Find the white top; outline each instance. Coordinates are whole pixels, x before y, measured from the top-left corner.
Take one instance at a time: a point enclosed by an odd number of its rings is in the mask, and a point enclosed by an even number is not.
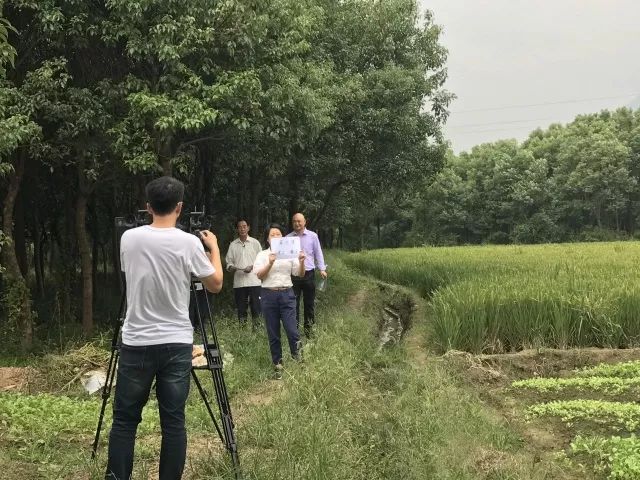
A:
[[[190,284],[192,272],[197,278],[205,278],[216,272],[206,255],[200,240],[195,236],[175,228],[159,228],[148,226],[142,226],[127,231],[122,235],[120,248],[121,266],[126,278],[127,304],[126,316],[122,330],[122,338],[124,345],[139,346],[169,343],[193,343],[193,330],[189,317]]]
[[[277,288],[292,287],[291,275],[298,276],[299,272],[300,264],[298,259],[281,259],[275,261],[266,277],[262,281],[262,287],[267,288]],[[260,252],[257,256],[254,265],[253,272],[256,273],[269,263],[270,248]]]
[[[231,267],[237,268],[234,274],[233,288],[238,288],[260,286],[261,282],[254,272],[246,273],[243,270],[248,266],[252,266],[258,254],[262,249],[259,241],[252,237],[248,236],[246,241],[242,242],[239,238],[235,239],[230,245],[225,259],[227,271]]]

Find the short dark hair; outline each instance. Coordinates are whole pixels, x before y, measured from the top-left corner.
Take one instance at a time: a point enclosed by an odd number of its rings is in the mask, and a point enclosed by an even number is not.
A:
[[[236,225],[236,228],[240,222],[244,222],[248,225],[246,226],[250,226],[250,223],[244,218],[238,218],[235,225]]]
[[[147,184],[145,190],[147,201],[155,214],[160,215],[166,215],[172,212],[176,207],[179,202],[183,201],[184,191],[184,184],[175,178],[168,176],[163,176],[152,181]]]
[[[277,223],[272,223],[267,226],[267,227],[264,234],[264,243],[265,247],[270,245],[268,240],[269,234],[271,229],[275,229],[274,228],[279,230],[282,236],[285,236],[285,231],[281,225]]]

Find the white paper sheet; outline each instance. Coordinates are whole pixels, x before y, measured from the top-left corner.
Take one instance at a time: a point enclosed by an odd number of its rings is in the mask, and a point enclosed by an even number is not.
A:
[[[297,259],[300,251],[301,251],[300,239],[297,237],[279,237],[271,239],[271,249],[276,255],[276,259]]]

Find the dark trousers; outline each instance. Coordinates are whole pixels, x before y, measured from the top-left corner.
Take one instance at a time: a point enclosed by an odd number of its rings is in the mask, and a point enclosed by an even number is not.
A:
[[[185,464],[187,440],[185,425],[185,404],[189,393],[191,368],[192,344],[162,344],[150,346],[132,346],[122,345],[119,360],[113,410],[113,423],[109,438],[108,464],[105,478],[109,480],[129,480],[132,475],[135,440],[137,427],[141,420],[141,412],[148,399],[153,380],[156,379],[156,394],[159,408],[162,437],[159,471],[159,480],[180,480]]]
[[[280,364],[282,360],[281,333],[280,325],[282,321],[288,340],[290,350],[292,357],[297,358],[299,348],[300,336],[296,325],[295,310],[295,295],[291,288],[281,291],[276,291],[262,288],[261,293],[261,303],[262,311],[265,321],[272,361],[274,365]]]
[[[292,276],[293,287],[296,297],[296,324],[299,328],[300,323],[299,314],[301,297],[303,297],[304,309],[304,329],[305,335],[311,334],[312,328],[315,322],[314,312],[315,294],[316,289],[315,284],[315,270],[306,270],[304,277]]]
[[[250,307],[252,319],[255,324],[261,314],[260,299],[260,294],[261,286],[256,286],[254,287],[250,287],[234,288],[234,295],[237,312],[240,323],[245,323],[247,319],[247,307],[249,304]]]

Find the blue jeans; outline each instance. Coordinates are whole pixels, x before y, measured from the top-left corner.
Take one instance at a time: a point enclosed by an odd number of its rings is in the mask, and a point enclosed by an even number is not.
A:
[[[281,335],[280,322],[282,322],[287,336],[291,355],[295,358],[298,354],[300,337],[296,323],[296,298],[292,288],[281,291],[276,291],[262,288],[261,293],[261,305],[262,313],[264,317],[269,341],[269,344],[273,365],[281,364],[282,358]]]
[[[137,427],[141,420],[142,409],[147,402],[154,377],[156,380],[156,395],[159,408],[162,437],[159,472],[159,480],[177,480],[181,478],[185,463],[187,441],[185,425],[185,406],[190,386],[192,344],[161,344],[149,346],[121,346],[113,411],[113,423],[109,438],[108,466],[105,478],[111,480],[129,480],[132,474],[135,439]]]

